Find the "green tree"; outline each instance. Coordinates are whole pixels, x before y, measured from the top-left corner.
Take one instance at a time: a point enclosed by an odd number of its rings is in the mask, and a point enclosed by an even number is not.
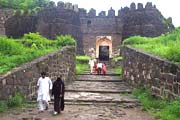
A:
[[[51,1],[49,0],[0,0],[0,7],[2,8],[6,8],[19,9],[28,10],[32,10],[40,7],[44,7]]]

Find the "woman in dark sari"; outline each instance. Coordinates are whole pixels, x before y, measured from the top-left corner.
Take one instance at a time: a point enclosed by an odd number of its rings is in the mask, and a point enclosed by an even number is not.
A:
[[[56,115],[62,111],[64,110],[64,92],[65,88],[64,83],[62,80],[61,76],[59,77],[58,77],[56,81],[53,83],[52,94],[53,96],[54,94],[54,113],[52,114]]]

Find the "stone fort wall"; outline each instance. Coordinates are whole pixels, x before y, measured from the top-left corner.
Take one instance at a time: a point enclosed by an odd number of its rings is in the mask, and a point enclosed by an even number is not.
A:
[[[20,92],[24,95],[26,95],[27,99],[31,100],[36,98],[37,88],[37,81],[40,76],[40,73],[43,71],[47,72],[48,76],[54,81],[60,75],[62,75],[62,78],[65,82],[65,84],[68,84],[68,82],[72,82],[75,78],[75,58],[76,54],[75,51],[76,51],[74,46],[67,46],[69,47],[64,47],[61,49],[50,54],[41,57],[23,65],[17,68],[15,68],[7,73],[3,75],[0,75],[0,99],[7,99],[13,95],[16,91]]]
[[[123,68],[122,73],[122,79],[127,82],[136,87],[140,87],[139,86],[143,87],[148,88],[151,90],[152,94],[158,97],[162,98],[166,98],[170,100],[173,98],[177,98],[180,94],[180,66],[174,64],[168,61],[169,60],[162,59],[156,56],[143,52],[140,50],[133,48],[129,46],[127,46],[123,48],[123,60],[122,64]]]
[[[133,35],[149,36],[151,37],[158,36],[164,33],[171,31],[174,27],[172,23],[171,19],[165,19],[160,12],[156,7],[156,6],[149,2],[144,6],[140,3],[137,4],[133,3],[128,7],[122,8],[118,11],[118,15],[115,14],[115,10],[111,8],[106,15],[105,10],[96,15],[96,10],[92,9],[88,12],[84,9],[70,3],[57,2],[57,7],[53,1],[46,8],[42,10],[37,14],[32,14],[28,16],[27,15],[17,16],[12,17],[5,21],[6,25],[5,28],[2,27],[6,35],[14,37],[21,36],[25,33],[32,32],[40,32],[44,36],[53,39],[58,35],[63,34],[69,34],[77,40],[78,45],[77,49],[78,53],[83,54],[88,54],[89,49],[95,48],[96,41],[96,37],[101,36],[112,36],[113,50],[115,52],[119,50],[122,40]]]
[[[6,21],[14,15],[14,11],[10,9],[0,9],[0,35],[6,35],[5,30],[5,26],[4,25]]]

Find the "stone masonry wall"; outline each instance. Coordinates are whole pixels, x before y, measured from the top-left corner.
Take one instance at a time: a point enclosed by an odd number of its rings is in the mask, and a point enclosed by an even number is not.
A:
[[[128,81],[131,85],[136,86],[136,87],[140,85],[151,89],[152,95],[154,95],[161,98],[164,97],[168,99],[176,98],[176,97],[180,95],[180,66],[174,64],[166,60],[159,58],[159,57],[148,54],[141,51],[133,48],[129,46],[127,46],[123,48],[122,56],[123,54],[123,65],[122,63],[123,69],[123,73],[122,77],[124,81]]]
[[[89,49],[93,48],[95,49],[96,36],[111,36],[113,45],[113,53],[117,53],[119,51],[122,40],[131,36],[137,35],[155,37],[170,31],[174,29],[174,27],[172,23],[172,19],[168,19],[164,18],[160,11],[149,1],[144,7],[142,3],[137,4],[133,3],[128,7],[121,8],[118,12],[118,15],[115,14],[115,10],[111,8],[107,11],[107,16],[105,11],[101,11],[97,16],[96,14],[96,10],[92,9],[88,12],[83,8],[78,8],[78,5],[74,5],[70,3],[66,3],[59,1],[56,6],[54,2],[52,2],[47,6],[43,9],[38,12],[38,14],[32,14],[28,15],[26,14],[20,16],[16,14],[16,17],[12,17],[12,19],[8,19],[7,14],[2,13],[0,8],[0,17],[2,21],[0,19],[0,35],[4,35],[6,30],[6,35],[10,37],[21,37],[24,33],[33,32],[38,32],[42,35],[48,38],[52,39],[56,38],[57,35],[68,34],[75,38],[77,42],[77,54],[89,54]],[[6,23],[5,29],[4,27],[4,23]]]
[[[123,35],[122,33],[123,39],[127,38],[131,36],[138,35],[150,37],[155,37],[167,32],[171,31],[175,27],[172,25],[172,21],[167,20],[169,19],[164,18],[160,11],[157,9],[155,5],[153,7],[152,3],[150,3],[148,2],[144,7],[143,4],[139,3],[137,5],[137,9],[135,3],[130,4],[130,8],[126,7],[120,10],[119,9],[118,15],[122,18],[123,26]]]
[[[0,9],[0,35],[6,35],[5,30],[5,28],[4,23],[5,25],[6,20],[13,16],[13,12],[14,13],[12,9]]]
[[[96,49],[96,42],[97,38],[95,37],[102,36],[110,36],[112,37],[113,53],[119,49],[120,49],[120,45],[122,40],[122,26],[121,19],[114,16],[115,17],[101,16],[95,16],[89,17],[85,16],[81,16],[80,21],[81,19],[81,29],[83,37],[82,38],[84,49],[85,54],[88,54],[89,50],[89,49],[93,48]]]
[[[37,81],[40,76],[40,73],[43,71],[47,72],[48,76],[54,81],[59,75],[62,75],[62,78],[65,82],[65,84],[74,80],[75,78],[75,55],[76,57],[75,51],[75,47],[71,46],[67,46],[69,47],[64,47],[61,49],[50,54],[41,57],[23,65],[17,68],[15,68],[9,72],[5,74],[0,76],[0,99],[6,99],[13,95],[16,91],[23,93],[29,100],[36,98],[37,86]]]
[[[36,31],[37,19],[38,18],[34,15],[29,15],[27,11],[26,10],[22,16],[20,12],[21,11],[16,11],[15,15],[13,16],[7,20],[6,21],[4,25],[5,27],[5,32],[8,37],[18,38],[23,36],[25,33],[34,32]]]

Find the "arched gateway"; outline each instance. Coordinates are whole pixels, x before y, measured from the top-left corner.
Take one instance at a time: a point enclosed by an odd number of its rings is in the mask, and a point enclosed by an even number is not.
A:
[[[97,36],[96,39],[96,58],[99,58],[99,60],[104,61],[108,61],[110,57],[111,59],[112,55],[112,40],[111,36]]]

